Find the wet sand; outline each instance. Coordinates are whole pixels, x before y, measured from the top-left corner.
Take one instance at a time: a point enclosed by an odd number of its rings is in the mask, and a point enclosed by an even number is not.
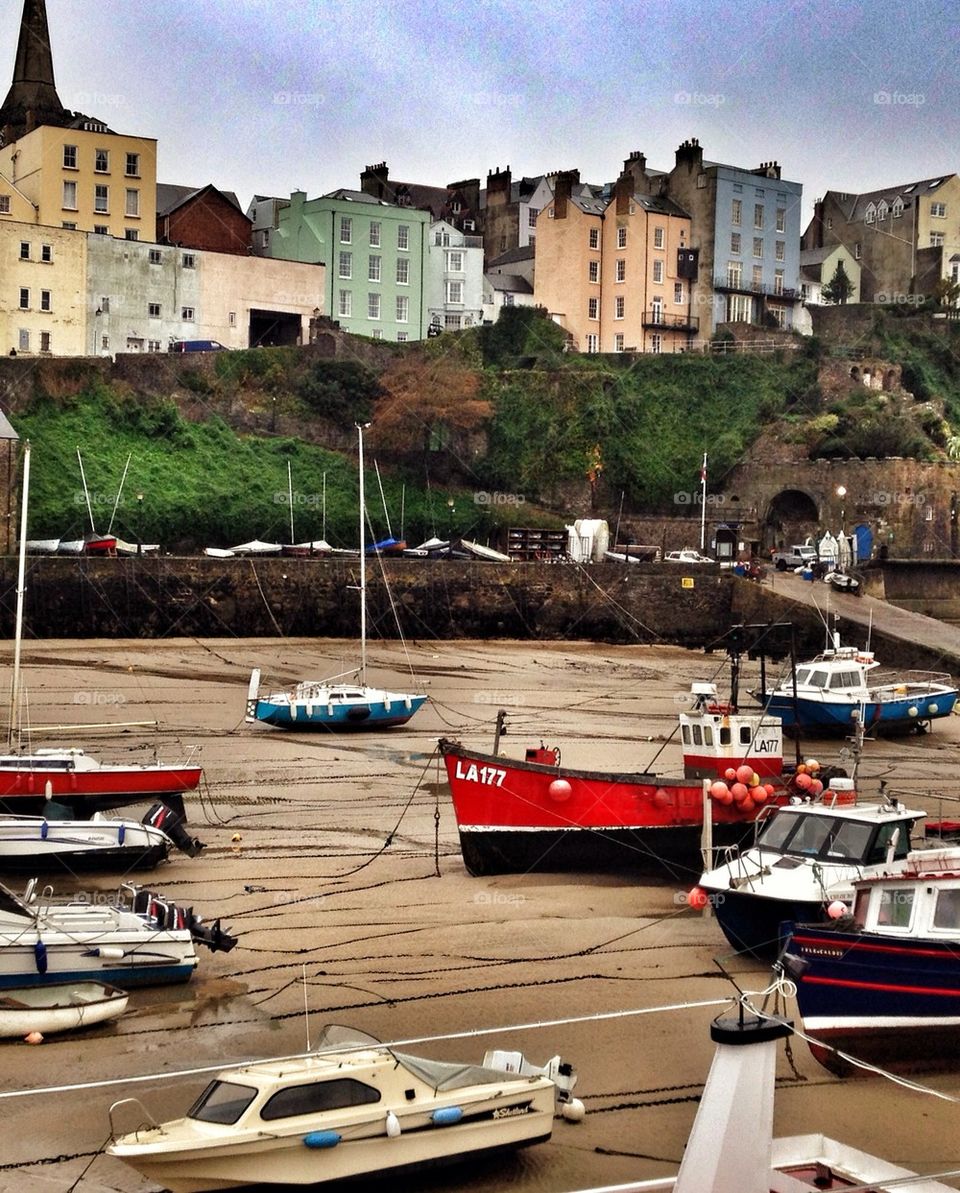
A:
[[[711,918],[687,910],[678,897],[697,875],[658,882],[626,876],[519,875],[474,879],[463,870],[449,795],[433,747],[443,734],[489,749],[497,707],[509,709],[503,751],[514,756],[541,740],[561,747],[564,764],[680,773],[679,747],[669,738],[692,679],[726,678],[721,657],[671,649],[552,643],[436,643],[410,647],[410,660],[432,700],[406,727],[372,737],[293,734],[242,723],[249,667],[284,681],[349,669],[353,647],[345,642],[194,641],[29,643],[26,674],[32,723],[158,720],[163,761],[198,745],[208,787],[187,805],[192,832],[208,844],[199,859],[182,856],[141,880],[235,931],[241,941],[231,954],[202,954],[190,985],[132,991],[129,1013],[117,1024],[33,1047],[17,1042],[0,1045],[0,1084],[5,1091],[177,1070],[300,1051],[325,1021],[348,1024],[388,1041],[612,1011],[725,999],[735,992],[718,961],[745,990],[765,988],[770,971],[732,955]],[[587,1117],[579,1126],[558,1121],[552,1142],[509,1157],[389,1184],[392,1190],[549,1193],[668,1175],[678,1164],[712,1054],[707,1027],[720,1008],[686,1007],[679,1011],[424,1045],[418,1050],[441,1059],[480,1059],[486,1047],[520,1048],[540,1063],[558,1051],[577,1066]],[[102,1154],[111,1102],[135,1095],[160,1119],[181,1114],[207,1080],[160,1078],[151,1084],[3,1100],[0,1110],[0,1190],[34,1193],[155,1190],[133,1170]],[[960,1108],[873,1077],[843,1082],[822,1071],[797,1039],[778,1062],[777,1134],[822,1132],[925,1173],[960,1164]],[[957,818],[959,718],[953,717],[930,735],[869,744],[861,770],[863,794],[875,794],[881,778],[906,802]],[[132,729],[83,739],[105,758],[152,749],[153,733]],[[404,671],[403,648],[393,643],[371,646],[371,681],[397,684]],[[57,891],[109,891],[117,879],[58,881]],[[960,1073],[924,1076],[937,1089],[960,1095]],[[835,762],[846,743],[817,743],[804,751]],[[310,1015],[304,1018],[304,972]]]

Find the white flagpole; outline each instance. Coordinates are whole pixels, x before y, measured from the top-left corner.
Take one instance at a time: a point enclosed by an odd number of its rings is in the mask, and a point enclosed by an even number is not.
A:
[[[702,554],[705,550],[705,526],[706,504],[707,476],[707,453],[704,452],[701,474],[701,525],[700,548]]]

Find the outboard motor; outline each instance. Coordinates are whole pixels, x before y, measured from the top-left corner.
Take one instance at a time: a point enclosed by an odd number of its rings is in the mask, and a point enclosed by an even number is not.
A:
[[[190,836],[186,829],[183,816],[162,802],[156,802],[148,811],[142,819],[141,823],[161,830],[177,848],[191,857],[197,857],[204,847],[204,843]]]

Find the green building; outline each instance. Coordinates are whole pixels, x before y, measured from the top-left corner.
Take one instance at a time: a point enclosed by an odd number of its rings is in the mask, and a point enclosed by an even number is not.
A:
[[[269,239],[270,257],[312,263],[325,265],[325,313],[351,333],[393,341],[417,340],[426,336],[427,324],[424,296],[424,263],[430,212],[390,204],[359,191],[342,189],[309,201],[304,192],[292,192],[289,204],[278,209],[276,227]]]

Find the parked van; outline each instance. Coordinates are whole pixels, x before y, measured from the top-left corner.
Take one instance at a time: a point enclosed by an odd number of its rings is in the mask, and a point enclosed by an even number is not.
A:
[[[225,345],[213,340],[179,340],[170,342],[168,351],[180,353],[228,350]]]

